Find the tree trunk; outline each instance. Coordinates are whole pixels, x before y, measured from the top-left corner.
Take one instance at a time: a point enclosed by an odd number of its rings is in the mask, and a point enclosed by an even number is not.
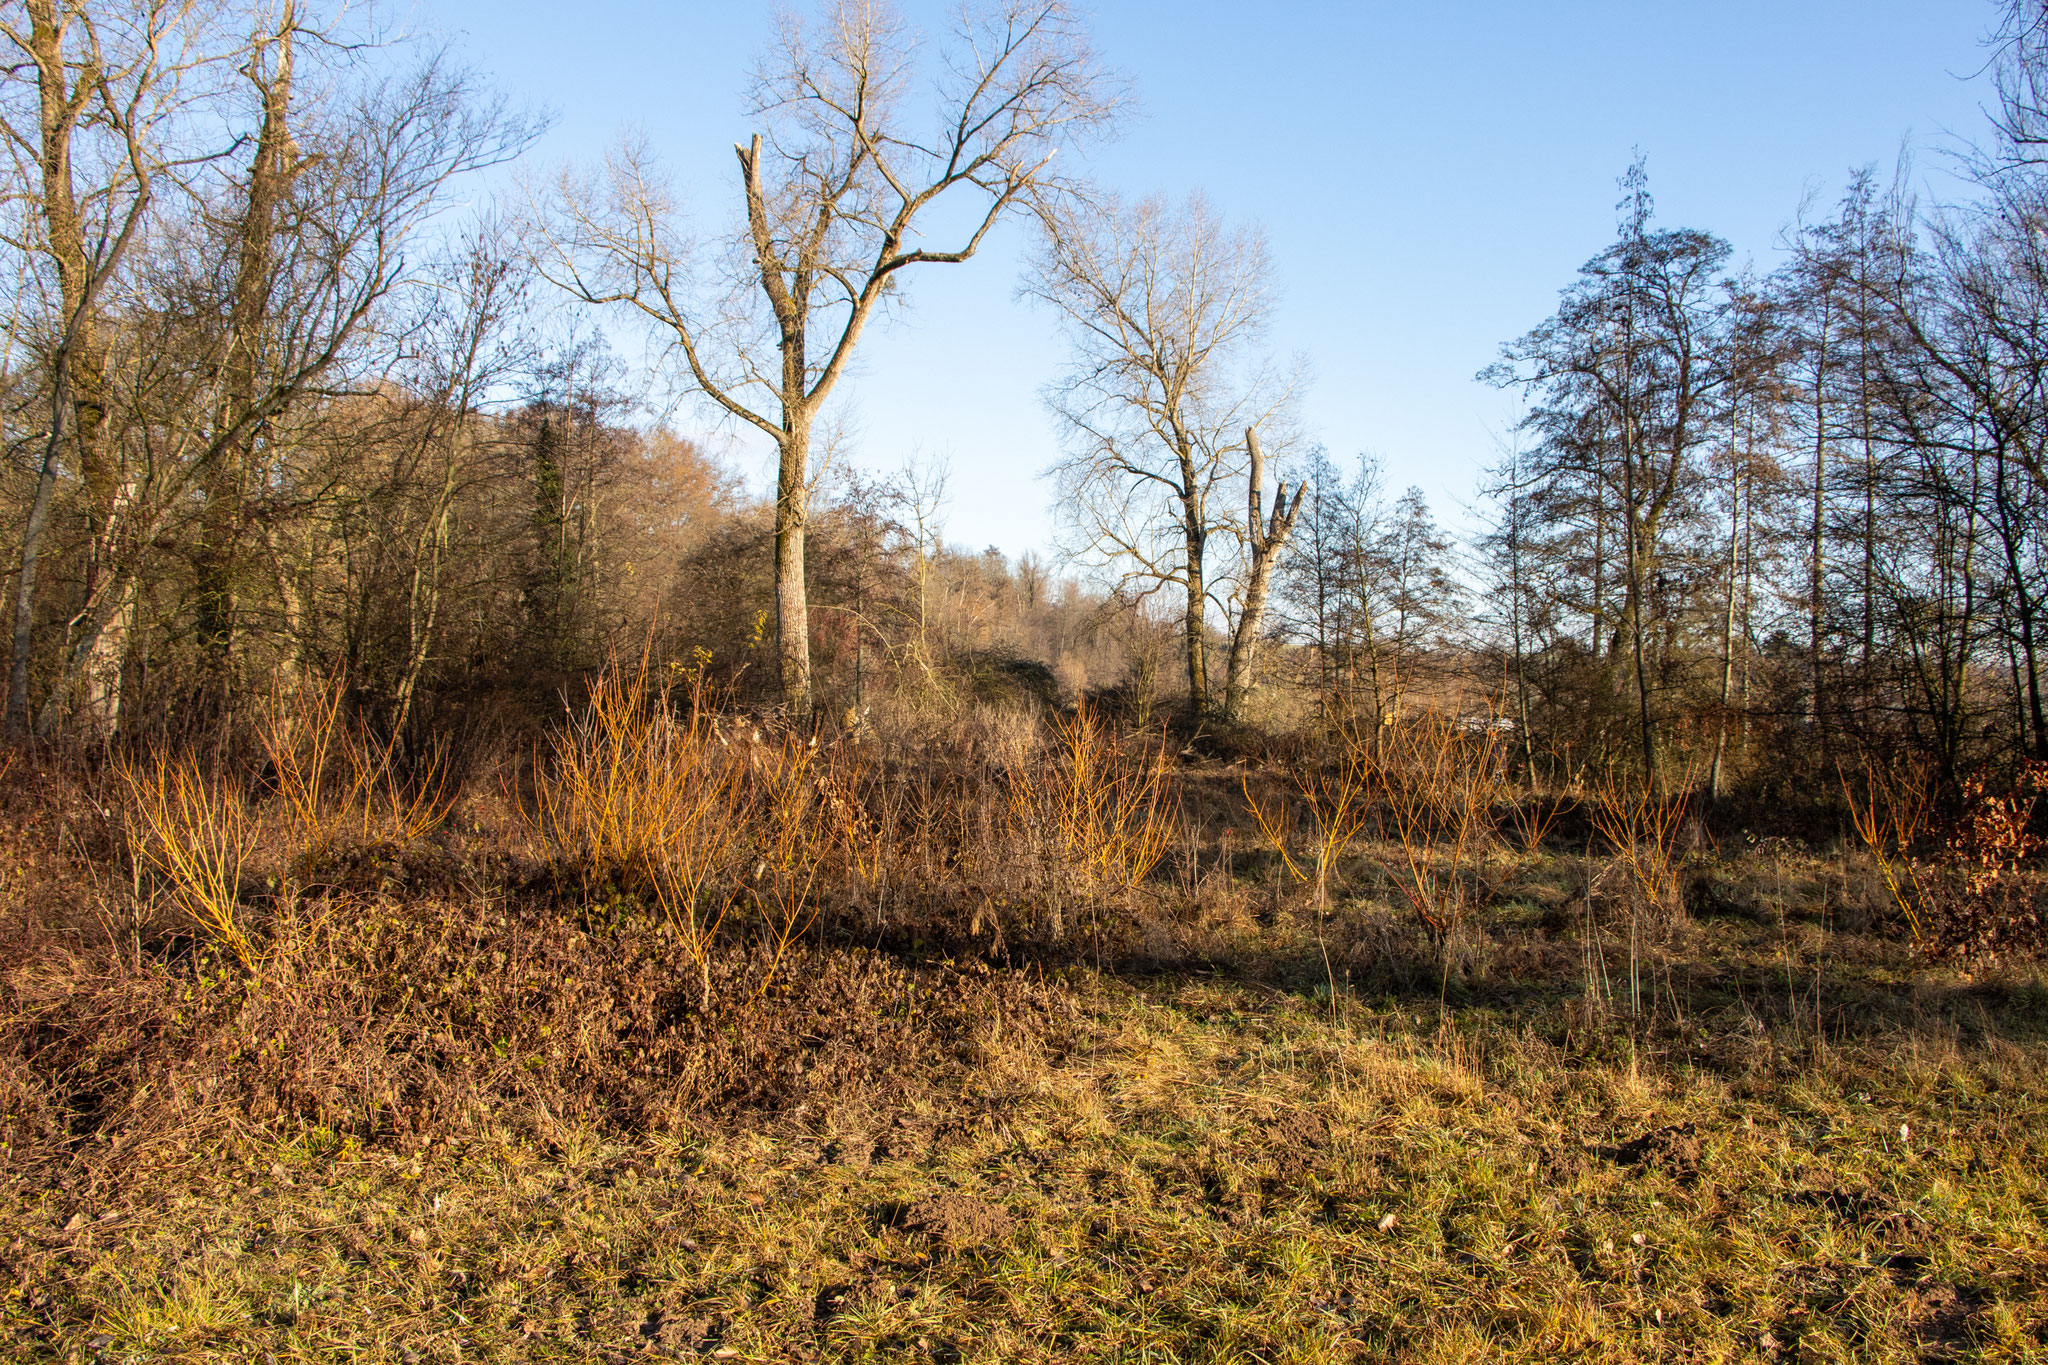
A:
[[[133,583],[118,593],[115,609],[108,615],[105,626],[93,640],[84,643],[84,660],[80,680],[82,687],[80,714],[98,737],[111,737],[120,724],[123,680],[126,658],[135,616],[135,596]],[[105,572],[119,572],[120,552],[117,539],[140,491],[134,478],[123,483],[109,508],[104,539],[95,547],[92,579]]]
[[[1652,567],[1648,561],[1644,526],[1638,509],[1636,434],[1632,429],[1625,429],[1623,453],[1626,572],[1627,576],[1625,608],[1631,635],[1631,651],[1636,681],[1641,747],[1646,785],[1653,791],[1658,789],[1655,728],[1651,705],[1644,640],[1643,601]],[[1624,417],[1625,426],[1632,426],[1631,419]]]
[[[1727,580],[1722,627],[1722,652],[1719,696],[1720,712],[1709,784],[1709,800],[1718,804],[1722,794],[1724,759],[1728,736],[1728,715],[1734,683],[1734,645],[1740,545],[1742,526],[1742,502],[1741,465],[1737,465],[1731,473],[1731,496]]]
[[[1823,702],[1823,676],[1824,532],[1826,473],[1826,441],[1825,406],[1822,373],[1815,377],[1813,475],[1808,573],[1809,615],[1809,664],[1812,719],[1825,747],[1825,712]]]
[[[278,213],[301,166],[290,132],[296,5],[286,3],[274,35],[258,39],[245,70],[258,95],[263,113],[249,172],[247,193],[236,235],[236,269],[229,313],[220,427],[226,429],[240,423],[256,402],[259,382],[258,365],[271,283]],[[222,448],[206,473],[206,512],[202,525],[197,570],[198,636],[206,685],[218,706],[227,706],[233,687],[231,667],[237,626],[236,593],[245,496],[258,438],[254,428]]]
[[[419,679],[429,658],[441,597],[442,568],[447,546],[456,485],[455,443],[461,438],[459,430],[449,435],[449,449],[445,450],[444,477],[434,508],[416,546],[408,602],[409,635],[407,661],[396,693],[390,732],[393,743],[402,746]]]
[[[1204,576],[1205,530],[1196,514],[1190,513],[1185,524],[1186,559],[1186,601],[1183,624],[1186,669],[1189,692],[1189,708],[1192,715],[1199,718],[1208,714],[1209,706],[1206,666],[1206,585]]]
[[[1245,599],[1229,653],[1224,716],[1241,721],[1250,691],[1274,564],[1289,538],[1301,507],[1305,485],[1296,488],[1290,504],[1284,479],[1277,484],[1270,522],[1265,522],[1263,504],[1263,454],[1255,432],[1247,429],[1246,438],[1250,462],[1248,492],[1248,535],[1249,569]]]
[[[783,705],[795,716],[807,717],[812,707],[805,552],[809,489],[807,479],[810,426],[808,416],[790,415],[780,447],[775,515],[775,565],[778,654]]]
[[[6,730],[9,738],[18,740],[27,737],[31,653],[41,544],[57,479],[58,456],[64,442],[66,419],[69,414],[69,367],[62,362],[62,346],[55,369],[50,428],[24,532],[19,570],[6,711]]]
[[[60,335],[51,359],[51,418],[22,542],[6,711],[6,731],[10,738],[21,739],[29,733],[29,679],[42,536],[46,529],[69,423],[79,451],[87,451],[97,434],[104,409],[91,325],[92,279],[76,203],[72,159],[73,132],[92,91],[84,80],[72,90],[63,46],[68,17],[60,17],[54,0],[29,0],[30,46],[36,69],[39,103],[40,214],[59,287]]]

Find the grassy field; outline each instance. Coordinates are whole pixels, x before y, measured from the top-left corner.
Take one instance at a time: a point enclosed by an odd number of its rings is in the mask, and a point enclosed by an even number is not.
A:
[[[763,1361],[2048,1360],[2048,1031],[2028,797],[1985,797],[1938,844],[1915,824],[1861,844],[1711,834],[1680,793],[1511,790],[1492,734],[1441,723],[1258,762],[1186,762],[1081,712],[1040,729],[965,729],[935,751],[751,729],[609,679],[540,761],[445,798],[338,723],[338,701],[263,739],[268,766],[158,757],[139,769],[18,772],[0,791],[0,1338],[24,1361],[426,1362],[692,1358]],[[1922,811],[1872,782],[1864,813]]]
[[[2019,1360],[2044,1358],[2048,1289],[2048,992],[2025,970],[1972,979],[1926,969],[1884,940],[1834,932],[1817,914],[1699,918],[1666,935],[1656,951],[1654,1015],[1586,982],[1584,944],[1544,926],[1545,867],[1492,929],[1492,969],[1405,977],[1371,954],[1366,908],[1264,926],[1264,939],[1296,939],[1295,969],[1108,975],[936,963],[889,971],[869,1011],[921,1016],[921,1042],[855,1072],[646,1129],[526,1107],[481,1115],[459,1136],[364,1144],[318,1126],[232,1125],[194,1142],[15,1163],[4,1197],[5,1338],[21,1360],[445,1361],[633,1359],[1031,1361],[1613,1360]],[[815,1022],[775,1046],[828,1054],[841,1021],[790,996]],[[1316,930],[1341,946],[1323,980]]]

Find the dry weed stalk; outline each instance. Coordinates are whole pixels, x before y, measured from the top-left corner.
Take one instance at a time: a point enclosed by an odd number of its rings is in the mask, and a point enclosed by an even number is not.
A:
[[[1382,743],[1382,760],[1372,768],[1385,844],[1399,852],[1375,859],[1430,934],[1444,941],[1481,897],[1481,869],[1497,835],[1495,808],[1505,782],[1502,738],[1490,727],[1473,727],[1434,714],[1415,717],[1389,729]]]
[[[815,815],[828,832],[827,845],[834,850],[849,881],[876,890],[887,880],[893,862],[901,852],[885,835],[883,825],[870,810],[866,796],[872,791],[880,801],[885,796],[876,765],[857,731],[849,731],[831,744],[818,748],[807,764],[816,798]]]
[[[396,740],[381,742],[343,720],[345,685],[338,680],[304,695],[296,705],[274,696],[265,711],[258,735],[276,776],[277,789],[303,862],[317,862],[351,842],[364,846],[385,842],[407,848],[444,822],[450,804],[438,763],[429,763],[421,780],[407,783],[396,770]]]
[[[259,845],[259,833],[239,785],[219,774],[208,774],[191,755],[171,759],[159,755],[143,766],[122,766],[132,814],[141,826],[140,851],[144,860],[170,883],[175,900],[216,946],[229,950],[246,971],[256,971],[256,954],[242,920],[239,895],[243,871]]]
[[[1063,932],[1062,904],[1070,894],[1092,904],[1105,890],[1135,888],[1158,866],[1175,836],[1180,805],[1163,745],[1133,749],[1118,742],[1105,723],[1086,704],[1055,720],[1042,766],[1013,768],[1004,790],[1012,830],[1036,846],[1055,939]]]
[[[1885,763],[1865,752],[1859,766],[1860,783],[1853,783],[1847,772],[1838,767],[1838,776],[1856,833],[1873,858],[1892,904],[1905,917],[1916,944],[1924,944],[1931,900],[1912,849],[1928,829],[1934,811],[1933,786],[1924,762],[1896,757]]]

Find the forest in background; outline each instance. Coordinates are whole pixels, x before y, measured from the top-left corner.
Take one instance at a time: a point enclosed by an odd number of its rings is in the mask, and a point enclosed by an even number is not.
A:
[[[1967,771],[2048,756],[2037,656],[2044,561],[2044,78],[2048,41],[2035,5],[1988,14],[1993,140],[1947,150],[1971,191],[1955,204],[1916,201],[1906,172],[1856,171],[1834,203],[1800,206],[1772,269],[1742,264],[1711,231],[1659,223],[1642,159],[1622,177],[1616,235],[1483,375],[1527,405],[1479,490],[1483,533],[1453,545],[1418,492],[1383,489],[1374,461],[1338,462],[1297,421],[1300,371],[1274,358],[1272,260],[1257,225],[1223,223],[1202,197],[1133,199],[1055,170],[1051,150],[1110,134],[1131,93],[1058,5],[999,8],[960,34],[979,76],[913,84],[914,34],[889,12],[857,5],[783,23],[754,81],[766,142],[739,148],[730,238],[694,239],[652,150],[625,143],[599,167],[520,172],[515,190],[477,208],[475,177],[522,158],[544,125],[440,49],[303,5],[30,4],[9,17],[4,122],[12,158],[0,517],[10,531],[8,732],[87,743],[184,741],[245,722],[288,679],[342,679],[363,722],[404,744],[523,730],[612,657],[644,655],[694,670],[739,701],[821,716],[1000,699],[1058,705],[1105,691],[1195,723],[1285,729],[1418,706],[1512,721],[1523,761],[1556,778],[1623,765],[1659,783],[1778,801],[1868,751],[1926,763],[1951,789]],[[944,470],[865,477],[813,433],[862,334],[923,271],[969,268],[985,233],[1013,219],[1040,241],[1023,289],[1068,339],[1072,361],[1045,389],[1063,443],[1051,472],[1067,535],[1059,556],[1013,564],[943,543]],[[691,438],[644,418],[650,392],[695,392],[697,415],[759,428],[779,450],[775,492],[758,497]],[[604,328],[624,329],[657,363],[651,379],[607,349]],[[920,235],[938,212],[968,224],[956,243]]]

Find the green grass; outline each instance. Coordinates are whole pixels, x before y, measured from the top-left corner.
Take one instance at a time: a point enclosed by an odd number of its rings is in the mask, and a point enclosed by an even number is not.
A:
[[[682,1358],[862,1361],[2030,1360],[2048,1357],[2048,1058],[2037,988],[1893,988],[1894,963],[1845,968],[1812,1018],[1757,1004],[1786,945],[1774,928],[1696,930],[1717,968],[1695,972],[1655,1028],[1587,1010],[1568,981],[1514,998],[1361,1000],[1196,977],[1070,979],[1078,1019],[1062,1039],[983,1037],[970,1067],[879,1112],[818,1095],[780,1118],[629,1139],[542,1119],[408,1155],[315,1132],[249,1138],[98,1187],[17,1181],[4,1196],[1,1344],[29,1360],[487,1361]],[[928,1215],[936,1199],[976,1215],[959,1235]]]

